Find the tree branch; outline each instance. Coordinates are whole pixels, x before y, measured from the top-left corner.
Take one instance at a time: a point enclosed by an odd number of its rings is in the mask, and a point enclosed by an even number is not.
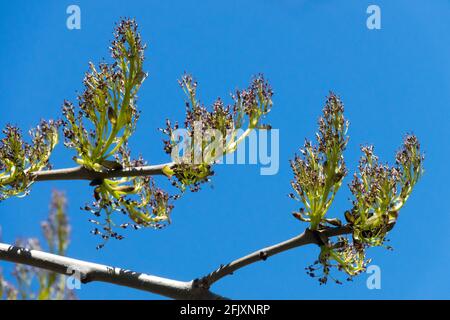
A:
[[[321,245],[327,242],[329,237],[352,233],[351,226],[346,225],[341,227],[336,227],[313,231],[306,229],[304,233],[285,241],[259,250],[221,266],[211,273],[201,278],[186,282],[169,279],[122,269],[65,257],[36,250],[29,250],[21,247],[0,243],[0,260],[23,264],[70,276],[77,271],[83,284],[96,281],[111,283],[150,292],[175,299],[202,299],[213,300],[225,298],[210,291],[210,286],[224,277],[246,266],[259,261],[263,261],[272,256],[285,251],[308,244],[314,244]]]
[[[145,274],[123,269],[84,261],[70,258],[35,250],[29,250],[24,248],[2,243],[0,243],[0,260],[3,260],[27,265],[70,276],[75,272],[79,274],[81,283],[87,283],[95,281],[105,282],[133,288],[154,293],[171,298],[178,299],[205,299],[212,300],[225,298],[215,294],[204,288],[197,286],[194,281],[184,282]]]
[[[207,275],[194,281],[199,282],[200,286],[207,289],[213,284],[224,277],[232,274],[236,271],[246,266],[259,261],[265,261],[267,258],[282,252],[298,247],[309,244],[315,244],[320,245],[326,243],[329,237],[352,233],[351,227],[346,225],[341,227],[329,228],[319,231],[311,231],[310,229],[306,229],[304,233],[285,241],[256,251],[250,254],[235,260],[225,265],[221,265],[218,269]]]
[[[86,180],[103,179],[119,177],[128,177],[141,176],[160,175],[164,174],[162,169],[167,166],[170,167],[175,163],[171,162],[162,164],[138,167],[134,167],[117,170],[112,170],[100,172],[89,170],[81,166],[77,167],[61,169],[40,171],[33,173],[33,177],[34,181],[75,180]]]

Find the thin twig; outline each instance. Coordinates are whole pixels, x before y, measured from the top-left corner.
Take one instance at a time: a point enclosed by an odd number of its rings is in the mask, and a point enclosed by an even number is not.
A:
[[[282,252],[298,247],[309,244],[317,244],[319,245],[327,242],[329,237],[347,234],[351,233],[351,227],[347,226],[329,228],[319,231],[311,231],[310,229],[306,229],[304,233],[285,241],[256,251],[250,254],[235,260],[225,265],[221,265],[218,269],[207,275],[195,281],[201,284],[201,287],[208,288],[213,284],[224,277],[232,274],[239,269],[256,262],[261,261],[265,261],[267,258]]]

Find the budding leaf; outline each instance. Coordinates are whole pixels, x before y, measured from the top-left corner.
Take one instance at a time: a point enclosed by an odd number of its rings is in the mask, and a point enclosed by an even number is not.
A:
[[[115,125],[117,121],[117,117],[116,113],[112,107],[110,106],[108,109],[108,118],[110,122],[114,125]]]

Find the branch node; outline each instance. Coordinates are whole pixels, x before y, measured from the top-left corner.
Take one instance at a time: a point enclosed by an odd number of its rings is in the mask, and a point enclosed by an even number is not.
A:
[[[308,234],[312,236],[315,242],[318,246],[321,246],[328,245],[329,241],[329,239],[327,235],[323,232],[319,230],[312,230],[308,228],[305,230],[305,234]]]
[[[268,256],[268,253],[265,251],[260,251],[259,255],[260,259],[264,261],[267,260]]]
[[[199,278],[194,279],[192,285],[194,288],[201,289],[209,290],[210,288],[210,284],[208,278],[209,277],[204,277],[200,279],[197,279]]]
[[[86,284],[92,282],[92,277],[87,273],[81,273],[80,276],[80,281],[82,284]]]

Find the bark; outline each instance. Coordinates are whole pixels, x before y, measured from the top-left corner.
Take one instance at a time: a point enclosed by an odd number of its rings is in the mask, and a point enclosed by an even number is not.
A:
[[[103,265],[70,258],[35,250],[31,250],[8,244],[0,243],[0,260],[23,264],[70,276],[78,277],[83,284],[95,281],[100,281],[133,288],[157,294],[174,299],[202,299],[213,300],[226,298],[210,291],[209,288],[216,282],[242,268],[253,263],[266,260],[267,258],[285,251],[309,244],[320,245],[327,242],[329,237],[351,233],[351,229],[348,225],[343,227],[329,228],[318,231],[305,230],[302,234],[277,244],[263,248],[220,267],[216,270],[201,278],[185,282],[146,274],[120,268]]]
[[[225,265],[222,265],[217,269],[209,274],[198,280],[204,288],[209,288],[214,283],[226,276],[232,274],[239,269],[256,262],[260,261],[264,261],[268,258],[279,253],[305,245],[310,244],[315,244],[319,245],[327,243],[329,237],[347,234],[351,233],[351,228],[348,226],[343,226],[341,227],[325,229],[321,231],[313,231],[306,229],[304,233],[280,243],[258,250],[250,254],[235,260]]]
[[[89,180],[110,178],[123,177],[140,176],[163,175],[163,168],[167,166],[171,167],[175,163],[171,162],[162,164],[138,167],[126,168],[118,170],[112,170],[100,172],[89,170],[81,166],[77,167],[52,170],[37,171],[33,175],[33,181],[38,181],[70,180]]]
[[[179,281],[146,274],[124,269],[83,261],[35,250],[28,250],[24,248],[6,244],[0,243],[0,260],[4,260],[27,265],[55,272],[60,274],[71,275],[76,279],[78,277],[81,283],[87,283],[95,281],[105,282],[146,291],[175,299],[206,299],[211,300],[224,298],[196,285],[193,281],[187,282]]]

